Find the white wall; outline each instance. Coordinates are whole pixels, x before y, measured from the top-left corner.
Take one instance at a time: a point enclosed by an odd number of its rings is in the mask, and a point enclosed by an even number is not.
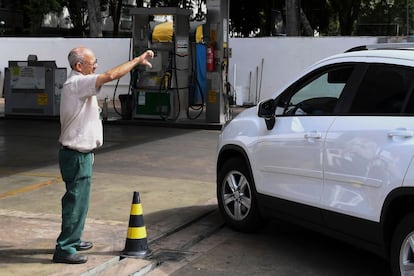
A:
[[[85,39],[71,38],[7,38],[1,37],[0,42],[0,93],[3,89],[4,70],[8,65],[8,60],[27,60],[28,55],[33,54],[37,55],[39,61],[47,61],[51,60],[56,61],[57,67],[68,67],[68,72],[70,71],[67,59],[67,55],[71,49],[77,46],[82,45],[89,47],[94,51],[98,61],[98,65],[97,72],[103,72],[129,59],[130,47],[130,39],[126,38],[83,38]],[[116,90],[122,94],[128,93],[129,73],[119,81],[120,87]],[[102,93],[103,97],[108,96],[112,97],[116,81],[106,85]]]
[[[261,80],[260,99],[271,97],[275,91],[279,89],[310,65],[320,59],[330,55],[342,52],[352,47],[367,44],[373,44],[377,42],[377,37],[270,37],[268,38],[231,38],[228,45],[232,50],[232,56],[229,63],[229,82],[236,88],[237,104],[256,103],[256,92],[259,99],[260,78]],[[3,88],[4,68],[8,67],[8,60],[27,60],[27,55],[36,54],[39,60],[55,60],[58,67],[68,67],[67,54],[75,46],[84,45],[93,49],[98,60],[98,66],[97,73],[102,72],[128,60],[130,55],[131,38],[86,38],[82,39],[60,38],[10,38],[0,37],[0,92]],[[129,74],[120,80],[117,94],[128,94]],[[112,82],[104,87],[100,97],[112,97],[116,82]],[[249,90],[250,74],[251,73],[250,94],[250,103],[249,100]]]
[[[232,57],[229,63],[229,82],[236,90],[236,103],[240,105],[251,102],[256,103],[256,98],[264,99],[270,97],[279,89],[289,82],[306,68],[321,59],[344,51],[356,46],[374,44],[378,41],[376,37],[268,37],[266,38],[236,38],[230,39],[230,48],[232,48]],[[249,99],[249,82],[250,84],[250,102]],[[263,60],[263,70],[262,71],[262,58]]]

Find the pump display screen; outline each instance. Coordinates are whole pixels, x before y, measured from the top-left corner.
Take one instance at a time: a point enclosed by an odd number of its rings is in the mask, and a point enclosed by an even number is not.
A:
[[[24,89],[45,90],[45,67],[24,66],[22,67],[16,66],[11,68],[10,73],[11,71],[10,86],[13,89]]]

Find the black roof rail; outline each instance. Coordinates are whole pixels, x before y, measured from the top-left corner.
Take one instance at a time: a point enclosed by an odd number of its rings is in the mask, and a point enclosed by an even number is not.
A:
[[[361,45],[363,46],[357,46],[349,49],[345,51],[345,53],[349,52],[360,51],[364,50],[368,50],[367,46],[365,45]]]

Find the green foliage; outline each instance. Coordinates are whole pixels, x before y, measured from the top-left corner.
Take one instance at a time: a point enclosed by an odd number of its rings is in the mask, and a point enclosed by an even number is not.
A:
[[[332,31],[330,25],[331,21],[329,15],[332,14],[332,10],[328,3],[328,1],[324,0],[307,0],[305,1],[301,1],[301,6],[311,25],[313,29],[317,29],[321,34],[328,34]]]
[[[358,21],[359,25],[372,26],[373,30],[373,35],[378,35],[382,31],[384,35],[403,35],[410,34],[414,21],[414,16],[413,12],[414,4],[414,0],[370,0],[363,3],[361,10],[361,15]],[[407,1],[408,3],[408,15],[407,12]],[[385,33],[388,30],[390,33]],[[388,26],[387,30],[384,29]]]
[[[61,1],[57,0],[27,0],[25,4],[23,4],[23,9],[29,20],[30,33],[36,33],[40,29],[43,19],[44,15],[50,12],[60,12],[62,9]]]
[[[237,33],[244,37],[247,37],[259,30],[260,27],[262,27],[261,23],[263,22],[258,15],[260,15],[261,7],[263,7],[263,0],[258,1],[244,0],[236,1],[231,1],[230,4],[231,32]],[[271,2],[276,2],[274,1],[268,1]]]
[[[87,5],[87,1],[85,0],[62,0],[62,1],[69,11],[71,21],[74,26],[74,35],[83,36],[85,36],[87,25],[86,26]]]
[[[380,35],[382,26],[394,28],[392,34],[404,35],[410,34],[414,24],[414,0],[302,0],[300,2],[301,8],[312,28],[318,30],[321,35],[359,35],[363,26],[374,26],[371,32],[366,30],[364,34]],[[265,36],[278,35],[275,31],[275,16],[286,17],[286,2],[291,0],[230,0],[230,32],[239,36]],[[10,2],[11,8],[15,11],[23,11],[26,30],[33,34],[39,34],[44,15],[50,12],[60,12],[65,5],[69,9],[70,19],[74,27],[70,34],[77,36],[86,36],[88,28],[87,0],[15,0]],[[201,4],[205,4],[206,0],[136,0],[137,6],[141,7],[145,2],[152,7],[171,6],[177,6],[185,8],[197,7]],[[101,12],[107,8],[114,21],[114,27],[118,25],[123,5],[123,0],[100,0],[100,5]],[[115,27],[114,34],[119,30]],[[407,10],[407,1],[409,5]]]
[[[407,18],[407,0],[304,0],[300,2],[301,8],[310,24],[312,28],[318,30],[321,35],[357,35],[362,25],[368,25],[377,27],[370,32],[368,30],[364,35],[381,35],[381,26],[399,29],[399,35],[404,35],[411,30],[414,25],[414,0],[408,0],[409,5]],[[239,36],[250,36],[253,32],[257,36],[271,36],[274,29],[274,21],[272,21],[272,13],[279,11],[285,19],[286,13],[285,7],[288,0],[258,0],[254,1],[244,0],[232,0],[230,6],[231,30]],[[261,30],[256,33],[255,30]]]
[[[279,16],[286,17],[285,4],[286,0],[260,0],[254,1],[244,0],[236,1],[234,0],[230,2],[230,7],[231,29],[233,33],[239,36],[248,36],[258,31],[255,36],[270,36],[275,35],[275,17]],[[326,0],[308,0],[304,1],[301,1],[301,7],[306,15],[309,22],[314,29],[317,29],[324,33],[328,32],[330,22],[328,15],[330,11],[330,8]]]

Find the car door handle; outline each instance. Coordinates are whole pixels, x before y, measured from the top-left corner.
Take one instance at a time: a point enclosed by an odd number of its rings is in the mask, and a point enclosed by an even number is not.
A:
[[[388,137],[392,138],[395,137],[401,137],[408,138],[413,137],[414,133],[412,130],[395,130],[388,132]]]
[[[320,139],[322,136],[320,132],[313,131],[315,132],[308,132],[304,134],[304,138],[307,139]]]

